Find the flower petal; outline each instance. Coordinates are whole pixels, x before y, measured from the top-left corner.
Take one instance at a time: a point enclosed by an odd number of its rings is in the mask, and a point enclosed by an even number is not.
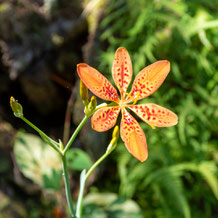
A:
[[[80,78],[83,82],[88,88],[92,92],[97,96],[102,99],[117,102],[119,102],[119,99],[118,94],[116,90],[110,82],[99,72],[95,69],[84,63],[82,63],[77,65],[77,71]]]
[[[124,141],[126,147],[131,154],[136,158],[142,162],[146,160],[148,156],[146,139],[145,135],[142,129],[139,124],[126,110],[127,109],[122,109],[122,117],[120,131],[122,140]]]
[[[125,98],[125,94],[129,84],[131,82],[132,76],[132,65],[130,57],[127,50],[125,48],[121,47],[119,48],[118,48],[115,54],[115,58],[113,62],[112,73],[113,78],[115,83],[119,90],[121,95],[122,100],[123,99]]]
[[[128,96],[126,99],[127,102],[130,102],[138,96],[138,100],[142,99],[154,93],[161,85],[170,71],[170,62],[165,60],[161,61],[158,61],[146,67],[137,74],[133,83],[132,88],[132,89],[129,95],[133,98],[132,99]]]
[[[92,128],[95,130],[99,132],[103,132],[108,130],[113,127],[116,123],[118,115],[120,111],[120,107],[119,106],[116,106],[112,107],[106,107],[102,108],[95,112],[91,119]]]
[[[142,120],[150,125],[153,124],[157,127],[168,127],[176,125],[178,121],[178,119],[177,115],[173,112],[161,106],[155,104],[149,103],[150,104],[133,105],[129,105],[128,108],[130,109],[138,115]]]

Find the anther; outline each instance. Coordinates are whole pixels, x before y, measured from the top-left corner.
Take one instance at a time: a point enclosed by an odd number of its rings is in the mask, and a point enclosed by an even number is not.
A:
[[[133,103],[134,106],[137,102],[139,98],[139,92],[137,92],[137,96]]]
[[[151,123],[147,121],[145,122],[150,126],[151,126],[152,129],[156,129],[155,126],[155,124],[153,123]]]
[[[126,92],[125,95],[126,95],[132,99],[134,102],[134,99],[130,94]]]

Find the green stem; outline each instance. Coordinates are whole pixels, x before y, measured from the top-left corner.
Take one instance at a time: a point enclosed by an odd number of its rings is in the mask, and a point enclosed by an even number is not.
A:
[[[82,210],[83,195],[84,193],[85,183],[88,178],[90,175],[99,164],[112,152],[107,152],[105,153],[104,154],[104,155],[100,157],[88,171],[86,174],[84,172],[86,171],[82,171],[80,179],[80,191],[77,204],[76,214],[77,218],[81,218]]]
[[[88,171],[86,174],[85,178],[85,182],[87,180],[90,175],[99,164],[111,153],[107,152],[105,153],[104,154],[104,155],[99,158]]]
[[[77,218],[81,218],[82,210],[83,195],[85,187],[85,182],[86,170],[84,170],[81,172],[80,179],[80,190],[78,198],[76,212],[76,216]]]
[[[85,116],[76,129],[68,142],[63,152],[63,154],[64,156],[74,141],[76,137],[80,131],[81,129],[92,114],[96,111],[103,107],[105,107],[108,105],[105,103],[98,105],[95,109],[88,114],[85,115]]]
[[[99,105],[92,111],[92,114],[91,112],[90,116],[95,112],[100,109],[104,107],[111,106],[112,102],[111,104],[103,103]]]
[[[23,116],[21,117],[20,118],[35,130],[36,130],[43,139],[52,147],[59,153],[61,154],[61,152],[59,148],[59,144],[55,141],[49,137],[37,127],[32,123],[24,117]]]
[[[68,142],[63,152],[63,154],[64,156],[72,144],[78,134],[83,126],[86,122],[88,119],[90,117],[86,115],[76,129]]]
[[[66,156],[62,156],[63,172],[65,187],[67,202],[70,210],[71,216],[71,217],[75,217],[75,212],[73,207],[73,203],[70,190],[69,178],[68,173],[67,167]]]

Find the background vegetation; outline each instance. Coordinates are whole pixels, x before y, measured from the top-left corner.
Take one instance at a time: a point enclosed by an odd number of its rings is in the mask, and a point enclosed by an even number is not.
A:
[[[87,62],[110,78],[112,61],[117,48],[121,46],[126,47],[132,57],[134,76],[144,67],[157,60],[168,59],[171,63],[171,71],[166,80],[156,93],[141,101],[157,103],[174,111],[179,116],[179,123],[176,127],[151,129],[148,125],[141,123],[147,138],[149,157],[145,163],[140,163],[129,154],[120,139],[116,149],[100,169],[90,180],[88,186],[93,185],[88,191],[84,217],[126,217],[130,217],[203,218],[217,217],[218,182],[218,76],[218,2],[211,0],[170,0],[154,1],[150,0],[72,1],[51,1],[47,0],[29,1],[19,0],[0,3],[0,46],[1,50],[0,77],[1,86],[0,91],[0,150],[0,201],[5,203],[0,208],[0,217],[65,217],[65,199],[61,183],[57,182],[60,177],[59,171],[40,171],[43,167],[34,168],[40,178],[27,173],[22,161],[20,146],[31,136],[26,133],[35,133],[23,123],[14,118],[9,108],[9,96],[14,95],[23,105],[27,117],[48,134],[57,139],[62,137],[65,112],[68,100],[71,94],[73,116],[72,129],[74,129],[83,116],[82,104],[77,94],[78,86],[78,78],[75,71],[78,62]],[[95,133],[88,124],[81,133],[74,146],[87,152],[93,161],[103,153],[109,140],[110,132],[105,134]],[[78,193],[78,185],[79,166],[89,167],[89,157],[79,152],[79,164],[71,163],[71,178],[72,192],[75,197]],[[126,211],[125,202],[131,204],[132,211]],[[51,161],[49,164],[43,163],[44,169],[52,166]],[[24,128],[26,132],[17,134],[19,128]],[[33,148],[45,149],[35,145],[41,143],[36,142]],[[58,166],[56,157],[53,166]],[[101,204],[102,199],[109,199]],[[69,161],[75,160],[69,157]]]

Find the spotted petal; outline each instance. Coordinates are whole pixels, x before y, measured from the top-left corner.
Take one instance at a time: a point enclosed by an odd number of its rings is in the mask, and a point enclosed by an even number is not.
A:
[[[95,112],[93,116],[92,117],[91,121],[92,127],[93,129],[99,132],[103,132],[108,130],[113,127],[116,123],[118,115],[120,111],[120,107],[119,106],[116,106],[112,107],[106,107],[102,108]]]
[[[99,72],[95,69],[84,63],[82,63],[77,65],[77,70],[80,78],[90,91],[94,93],[97,96],[102,99],[117,102],[119,102],[119,99],[118,94],[116,90],[110,82]]]
[[[146,139],[145,135],[142,129],[139,124],[126,110],[127,109],[122,109],[122,117],[120,131],[122,140],[124,141],[126,147],[131,154],[136,158],[142,162],[146,160],[148,156]]]
[[[138,100],[142,99],[154,93],[161,85],[170,71],[170,62],[165,60],[161,61],[158,61],[148,66],[138,73],[133,83],[131,92],[130,93],[131,98],[128,96],[126,100],[128,101],[126,102],[130,102],[137,97]]]
[[[176,114],[169,110],[161,106],[155,104],[149,103],[150,104],[132,105],[128,106],[128,108],[129,108],[139,116],[142,120],[150,125],[153,125],[157,127],[168,127],[176,125],[178,121],[178,118]]]
[[[125,98],[125,94],[129,84],[131,82],[132,76],[132,65],[130,57],[127,50],[125,48],[121,47],[119,48],[118,48],[115,54],[115,58],[113,62],[112,73],[113,78],[115,83],[119,90],[121,95],[122,100],[123,99]]]

